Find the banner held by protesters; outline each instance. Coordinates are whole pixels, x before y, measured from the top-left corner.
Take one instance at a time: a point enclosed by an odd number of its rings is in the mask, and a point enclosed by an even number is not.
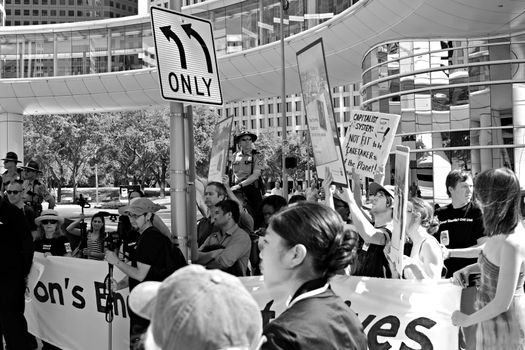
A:
[[[450,314],[459,307],[461,289],[447,280],[433,281],[399,280],[361,277],[335,276],[331,282],[332,288],[358,315],[367,336],[370,350],[381,349],[387,344],[393,349],[450,349],[457,345],[457,328],[450,323]],[[34,289],[34,299],[26,304],[26,316],[31,333],[42,339],[66,349],[103,349],[107,347],[107,324],[104,319],[105,311],[105,299],[103,283],[106,268],[106,264],[100,261],[55,257],[46,258],[37,252],[34,260],[44,265],[44,273]],[[268,290],[260,276],[240,278],[260,306],[264,324],[276,318],[285,308],[286,300],[288,296],[278,290]],[[113,349],[122,350],[129,348],[128,340],[129,315],[127,313],[127,292],[123,290],[115,294],[113,333]]]
[[[356,173],[362,176],[373,178],[380,169],[385,167],[393,143],[400,117],[399,115],[356,110],[351,113],[350,123],[345,136],[343,152],[346,169],[355,169]]]

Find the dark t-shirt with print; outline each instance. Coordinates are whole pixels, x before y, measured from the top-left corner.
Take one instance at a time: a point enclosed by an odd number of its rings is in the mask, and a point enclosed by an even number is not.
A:
[[[37,240],[34,243],[34,248],[35,252],[39,252],[44,253],[48,252],[55,256],[63,256],[67,253],[71,253],[71,248],[70,243],[66,236],[60,236],[49,239],[45,237]]]
[[[460,208],[453,208],[452,204],[439,208],[436,212],[440,225],[438,232],[434,236],[440,242],[440,233],[447,229],[449,233],[449,245],[446,247],[450,249],[467,248],[476,245],[478,239],[484,237],[484,233],[481,210],[473,201]],[[453,258],[445,259],[445,265],[447,269],[446,277],[452,277],[454,272],[468,265],[475,263],[477,259]]]

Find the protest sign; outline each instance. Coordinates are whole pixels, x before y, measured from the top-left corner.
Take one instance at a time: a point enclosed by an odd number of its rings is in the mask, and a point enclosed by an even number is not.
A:
[[[343,156],[345,163],[346,169],[350,170],[354,168],[357,174],[371,178],[376,174],[379,168],[384,169],[393,143],[400,117],[399,115],[356,110],[351,113],[350,123],[346,132],[343,150]]]
[[[402,275],[402,262],[404,250],[406,223],[406,216],[408,196],[408,180],[409,172],[410,150],[408,147],[402,146],[396,146],[395,171],[395,190],[393,214],[393,229],[390,250],[388,254],[389,259],[394,265],[394,270],[398,272],[399,275]]]
[[[388,349],[452,349],[457,347],[458,328],[451,325],[450,317],[453,311],[459,309],[461,289],[447,280],[400,280],[342,276],[336,276],[331,281],[332,288],[358,316],[367,337],[370,350]],[[108,349],[108,324],[105,320],[105,299],[103,282],[107,269],[107,264],[101,261],[59,257],[45,257],[37,252],[34,259],[45,267],[41,278],[35,287],[33,301],[26,303],[26,315],[30,333],[65,350]],[[285,303],[288,296],[282,287],[269,289],[264,285],[263,276],[239,278],[259,304],[264,324],[271,322],[285,310]],[[129,349],[129,317],[127,309],[127,290],[122,290],[115,294],[114,317],[112,328],[113,349],[124,350]],[[122,278],[122,273],[115,271],[117,281]]]
[[[212,146],[212,150],[210,160],[208,176],[208,182],[215,181],[222,183],[222,178],[225,173],[225,169],[228,159],[227,154],[228,156],[229,141],[232,127],[233,117],[229,117],[218,122],[216,125],[213,137]]]
[[[333,182],[346,187],[347,185],[347,177],[343,162],[342,152],[332,105],[331,90],[329,85],[322,39],[319,39],[297,52],[297,58],[299,74],[309,133],[312,145],[315,164],[317,173],[320,177],[324,176],[326,167],[329,168],[333,177]]]
[[[459,309],[462,289],[446,280],[437,281],[429,280],[418,281],[412,280],[384,279],[361,277],[336,276],[331,281],[331,287],[357,315],[362,324],[368,340],[369,350],[390,349],[422,349],[447,350],[457,348],[458,328],[453,326],[450,319],[452,312]],[[262,279],[258,277],[249,277],[241,279],[260,306],[263,318],[263,322],[267,323],[277,317],[285,310],[285,302],[288,296],[281,290],[269,290],[265,288]]]
[[[26,303],[25,315],[28,322],[28,330],[37,337],[62,349],[80,350],[85,349],[108,349],[108,328],[109,324],[105,321],[106,301],[107,296],[104,292],[104,279],[108,272],[108,264],[100,261],[62,257],[45,257],[40,253],[35,253],[34,261],[44,266],[42,275],[33,289],[33,296],[31,302]],[[124,289],[114,294],[114,318],[112,324],[113,349],[129,349],[129,317],[126,305],[128,292]],[[119,270],[113,269],[116,281],[122,279],[123,275]]]

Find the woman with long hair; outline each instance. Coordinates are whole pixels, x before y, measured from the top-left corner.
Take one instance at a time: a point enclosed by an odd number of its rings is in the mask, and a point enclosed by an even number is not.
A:
[[[96,212],[91,219],[90,229],[86,233],[86,247],[83,248],[82,255],[89,259],[100,260],[104,260],[104,240],[106,235],[105,228],[105,220],[103,214],[100,212]],[[66,229],[66,231],[74,235],[79,236],[81,235],[81,229],[77,227],[84,218],[82,213],[79,218],[71,223]]]
[[[263,332],[267,340],[261,349],[367,349],[367,341],[361,324],[351,309],[332,291],[329,281],[336,272],[345,268],[351,261],[355,253],[355,238],[349,232],[344,230],[343,221],[335,211],[321,204],[306,201],[297,203],[283,209],[272,216],[263,241],[261,255],[264,282],[270,289],[274,287],[283,288],[290,296],[286,304],[287,308],[282,314],[264,328]]]
[[[463,286],[467,286],[469,274],[481,272],[481,281],[477,292],[475,306],[477,311],[470,315],[457,311],[452,314],[452,323],[457,326],[466,327],[477,324],[476,350],[499,349],[525,349],[525,296],[524,291],[525,253],[525,230],[520,213],[521,199],[521,193],[519,181],[515,174],[508,168],[486,170],[475,177],[474,192],[476,199],[479,203],[483,213],[483,221],[485,232],[488,238],[479,256],[477,263],[468,266],[454,273],[453,278],[455,282]]]
[[[51,255],[56,256],[71,256],[72,253],[70,243],[63,231],[61,226],[65,219],[54,210],[48,209],[42,211],[41,215],[35,219],[35,223],[37,226],[37,237],[34,243],[34,248],[35,252],[40,252],[47,256]]]
[[[441,278],[444,263],[441,248],[439,243],[433,235],[439,229],[439,223],[433,214],[433,209],[431,205],[425,201],[417,197],[412,197],[407,204],[407,224],[406,233],[413,245],[410,256],[405,259],[404,264],[404,277],[410,279],[432,279],[436,280]]]

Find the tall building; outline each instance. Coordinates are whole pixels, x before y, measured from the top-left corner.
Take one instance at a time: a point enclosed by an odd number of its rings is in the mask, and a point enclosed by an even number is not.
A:
[[[480,38],[448,39],[434,39],[381,43],[371,48],[363,58],[363,72],[362,103],[364,109],[402,115],[395,143],[405,145],[416,151],[412,153],[410,166],[413,180],[417,179],[434,193],[428,193],[436,198],[447,198],[444,178],[451,169],[460,168],[471,171],[475,174],[488,169],[504,167],[522,171],[525,161],[523,143],[525,136],[525,110],[523,106],[525,73],[523,62],[525,58],[525,32],[514,32],[507,35]]]
[[[138,0],[1,0],[5,2],[5,14],[6,18],[5,25],[10,26],[32,25],[61,23],[85,21],[107,18],[115,18],[129,16],[138,14]]]

